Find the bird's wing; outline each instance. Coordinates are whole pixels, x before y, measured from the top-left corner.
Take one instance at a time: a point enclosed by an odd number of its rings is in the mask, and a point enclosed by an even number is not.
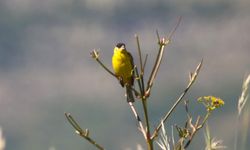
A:
[[[130,52],[127,51],[127,53],[129,57],[130,62],[132,66],[132,74],[131,83],[133,86],[134,82],[134,64],[133,57]]]

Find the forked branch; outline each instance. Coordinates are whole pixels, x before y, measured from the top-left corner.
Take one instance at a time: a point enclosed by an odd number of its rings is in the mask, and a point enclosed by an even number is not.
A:
[[[158,71],[163,57],[165,46],[169,44],[174,33],[179,25],[181,21],[181,17],[180,16],[176,25],[167,38],[163,38],[161,39],[159,35],[158,31],[156,31],[157,37],[158,39],[159,49],[154,66],[151,73],[148,81],[146,90],[145,95],[147,98],[150,94],[150,91],[153,84],[153,83]]]
[[[169,111],[166,114],[163,118],[162,121],[164,122],[168,119],[170,115],[174,110],[178,104],[179,104],[190,88],[195,81],[198,75],[202,65],[203,61],[202,59],[201,61],[196,68],[195,72],[192,75],[189,82],[187,87],[186,88],[180,96],[176,101]],[[157,137],[158,133],[162,126],[162,125],[160,122],[157,127],[156,127],[152,136],[151,135],[151,139],[155,139],[153,138]]]
[[[67,119],[72,126],[76,131],[77,134],[85,139],[93,145],[100,150],[104,150],[104,148],[91,138],[89,136],[89,131],[88,129],[84,130],[82,130],[82,128],[80,126],[70,114],[71,113],[65,113],[65,115]]]

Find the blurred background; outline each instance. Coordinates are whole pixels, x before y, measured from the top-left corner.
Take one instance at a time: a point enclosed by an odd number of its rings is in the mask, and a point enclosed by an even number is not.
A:
[[[195,101],[199,96],[212,95],[219,97],[225,101],[225,106],[221,109],[215,110],[208,122],[212,136],[223,140],[223,144],[233,150],[233,146],[237,108],[237,101],[241,91],[242,81],[250,71],[250,0],[212,0],[208,1],[192,0],[187,1],[175,0],[157,0],[153,1],[133,0],[33,0],[0,0],[0,126],[6,142],[6,150],[43,150],[96,149],[76,134],[64,116],[64,112],[69,112],[78,120],[82,127],[90,129],[90,135],[107,149],[113,150],[117,149],[134,150],[140,144],[145,147],[143,139],[137,128],[137,124],[124,97],[124,91],[115,79],[100,67],[90,56],[90,50],[99,49],[101,58],[105,64],[111,68],[111,60],[114,45],[118,42],[125,42],[128,50],[134,55],[135,62],[138,64],[137,50],[134,35],[139,34],[143,56],[149,54],[146,70],[146,77],[150,73],[158,48],[155,32],[157,28],[161,36],[166,36],[176,24],[178,17],[182,15],[182,21],[167,49],[148,104],[152,127],[153,129],[169,109],[187,85],[189,72],[194,70],[196,66],[203,57],[204,65],[198,78],[186,97],[190,102],[190,112],[195,116],[205,114],[205,108]],[[177,124],[184,126],[186,116],[183,105],[180,105],[166,125],[170,134],[170,125]],[[203,130],[201,130],[192,143],[190,149],[205,149]],[[139,110],[141,110],[140,104],[136,104]]]

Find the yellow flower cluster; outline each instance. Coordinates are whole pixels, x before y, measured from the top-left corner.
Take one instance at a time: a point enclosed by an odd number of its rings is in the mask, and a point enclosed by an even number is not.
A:
[[[204,105],[207,109],[207,111],[211,112],[211,111],[224,105],[224,101],[222,99],[212,96],[202,96],[204,97],[199,97],[198,100],[198,102],[200,102],[204,104]]]

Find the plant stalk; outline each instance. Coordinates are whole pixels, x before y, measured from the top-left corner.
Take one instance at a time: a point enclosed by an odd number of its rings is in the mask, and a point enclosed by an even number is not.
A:
[[[151,138],[150,127],[148,114],[147,105],[147,101],[145,100],[148,100],[144,98],[146,97],[142,97],[142,102],[143,106],[144,114],[146,125],[146,137],[148,138],[146,138],[148,150],[153,150],[153,140]]]

